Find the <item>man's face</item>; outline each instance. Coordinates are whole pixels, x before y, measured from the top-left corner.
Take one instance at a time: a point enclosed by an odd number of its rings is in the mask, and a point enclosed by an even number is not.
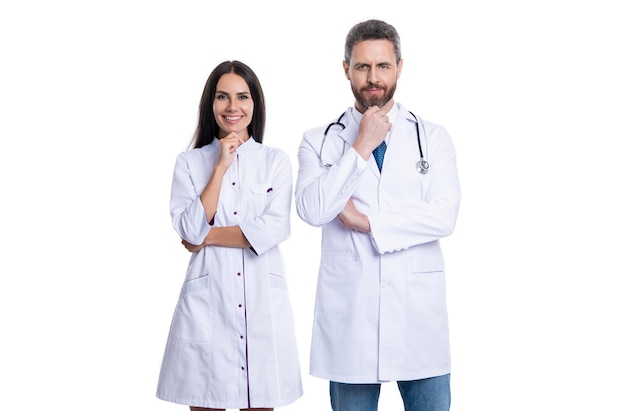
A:
[[[357,43],[353,48],[350,63],[343,62],[345,74],[349,81],[356,100],[356,108],[363,113],[368,107],[375,105],[382,107],[393,98],[402,66],[402,59],[397,65],[393,45],[389,40],[367,40]]]

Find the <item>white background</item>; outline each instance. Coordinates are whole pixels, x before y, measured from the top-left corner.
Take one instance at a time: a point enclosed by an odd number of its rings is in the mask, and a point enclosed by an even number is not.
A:
[[[0,331],[0,410],[47,407],[66,410],[182,410],[186,407],[157,400],[154,394],[166,336],[189,255],[179,243],[169,220],[169,192],[175,156],[186,148],[194,130],[201,91],[213,66],[226,59],[242,59],[258,73],[266,93],[268,116],[265,144],[283,147],[297,170],[296,150],[304,130],[328,122],[354,102],[341,66],[345,34],[354,23],[374,16],[395,25],[402,37],[404,68],[395,98],[423,118],[446,126],[456,145],[463,197],[456,233],[442,242],[446,258],[453,366],[453,410],[625,410],[624,295],[626,209],[624,159],[626,74],[624,13],[618,1],[414,1],[406,9],[397,2],[350,1],[328,2],[213,1],[3,2],[0,6],[0,182],[1,186]],[[328,409],[327,382],[308,376],[308,358],[320,232],[293,216],[291,238],[282,245],[296,320],[305,395],[283,410]],[[380,410],[402,409],[395,385],[383,386]]]

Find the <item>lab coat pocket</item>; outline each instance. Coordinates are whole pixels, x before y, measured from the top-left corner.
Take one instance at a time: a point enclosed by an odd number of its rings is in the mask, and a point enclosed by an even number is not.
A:
[[[209,341],[212,331],[212,315],[210,289],[209,283],[210,279],[210,275],[205,275],[198,278],[188,281],[183,285],[173,318],[170,334],[170,338],[175,340],[191,342],[205,342]]]
[[[421,253],[415,254],[411,256],[411,268],[413,273],[426,273],[442,271],[444,270],[443,257],[440,252],[430,252],[428,253]]]
[[[263,214],[267,205],[269,197],[273,191],[271,184],[272,183],[267,182],[263,183],[255,183],[246,185],[243,192],[245,202],[248,207],[248,216],[257,216]]]
[[[270,281],[270,292],[271,298],[272,316],[275,325],[282,326],[289,324],[293,321],[291,311],[286,279],[281,276],[270,273],[269,279]]]
[[[322,255],[320,271],[318,283],[318,311],[329,313],[342,313],[350,310],[351,298],[356,292],[363,289],[363,269],[362,262],[358,256],[352,255]]]
[[[411,263],[412,271],[407,282],[410,298],[409,303],[412,307],[412,312],[429,313],[423,317],[428,319],[431,314],[435,319],[440,315],[445,315],[445,282],[443,256],[440,252],[430,252],[413,255]]]
[[[282,274],[276,273],[270,273],[270,284],[272,288],[277,289],[285,290],[287,289],[287,285],[286,280]]]

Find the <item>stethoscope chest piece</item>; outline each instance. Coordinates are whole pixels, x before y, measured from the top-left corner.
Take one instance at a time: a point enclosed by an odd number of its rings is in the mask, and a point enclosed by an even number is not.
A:
[[[429,164],[426,160],[420,159],[416,164],[416,169],[417,169],[419,173],[423,174],[427,174],[427,173],[429,169]]]

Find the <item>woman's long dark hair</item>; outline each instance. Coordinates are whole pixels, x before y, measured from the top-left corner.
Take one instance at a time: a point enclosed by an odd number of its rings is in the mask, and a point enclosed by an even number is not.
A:
[[[222,75],[229,73],[233,73],[242,77],[246,82],[249,88],[254,105],[252,120],[248,126],[248,133],[257,143],[262,143],[264,133],[266,114],[264,95],[260,82],[252,69],[245,64],[239,61],[234,60],[221,62],[210,74],[205,85],[199,106],[199,116],[198,123],[191,146],[194,148],[199,148],[211,143],[219,134],[219,130],[213,110],[213,101],[215,97],[217,84]]]

